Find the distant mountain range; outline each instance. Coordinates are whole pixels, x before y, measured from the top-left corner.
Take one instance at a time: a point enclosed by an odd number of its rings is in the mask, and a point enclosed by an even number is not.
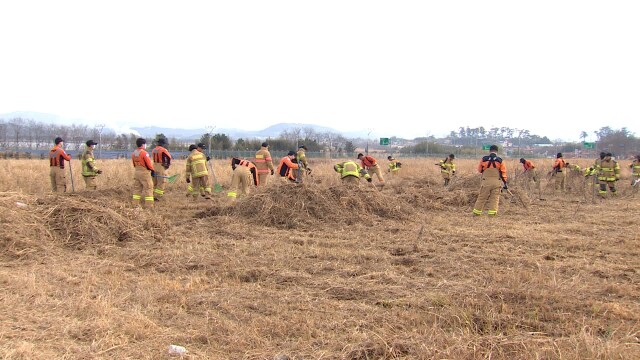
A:
[[[225,134],[234,139],[242,138],[245,139],[258,138],[263,139],[277,137],[284,131],[299,128],[303,129],[308,128],[312,128],[315,132],[322,133],[330,132],[339,134],[347,138],[367,138],[367,132],[343,132],[327,127],[313,124],[297,123],[279,123],[260,130],[246,130],[234,128],[214,128],[213,134],[220,133]],[[161,133],[168,137],[172,137],[182,140],[192,140],[198,138],[208,131],[205,129],[190,129],[158,127],[154,126],[140,127],[136,127],[116,126],[107,124],[106,129],[110,129],[117,133],[137,133],[142,136],[147,137],[153,137],[157,134]],[[26,111],[11,112],[13,113],[0,114],[0,119],[8,120],[16,118],[29,119],[43,123],[52,124],[72,125],[72,124],[92,126],[99,122],[82,119],[75,119],[65,118],[54,114]]]

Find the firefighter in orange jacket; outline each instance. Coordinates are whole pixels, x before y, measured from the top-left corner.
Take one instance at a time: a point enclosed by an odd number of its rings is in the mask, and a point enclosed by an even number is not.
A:
[[[191,196],[195,199],[198,193],[207,200],[211,199],[211,188],[208,179],[208,169],[206,163],[209,159],[202,151],[207,148],[204,143],[200,143],[197,145],[192,145],[188,148],[191,152],[187,158],[186,167],[186,181],[188,184],[188,192],[187,196]]]
[[[287,155],[281,159],[277,168],[277,172],[282,178],[290,181],[295,182],[297,170],[299,167],[297,163],[293,162],[296,157],[296,151],[289,151]]]
[[[274,167],[271,155],[268,149],[270,145],[266,142],[262,142],[260,150],[256,152],[254,161],[252,162],[255,164],[259,178],[259,184],[262,186],[266,185],[268,176],[274,174]]]
[[[566,164],[563,158],[562,153],[557,153],[555,162],[551,172],[555,179],[555,188],[556,192],[566,192]]]
[[[49,151],[50,169],[50,180],[52,192],[66,192],[66,176],[65,172],[64,161],[71,161],[71,156],[66,153],[63,148],[64,144],[64,140],[60,137],[56,137],[54,141],[55,146]]]
[[[157,176],[153,177],[154,193],[154,200],[157,201],[164,195],[167,179],[159,176],[166,176],[171,163],[172,157],[168,150],[163,146],[167,146],[167,139],[162,137],[158,139],[157,144],[152,151],[154,167]]]
[[[367,172],[369,176],[376,175],[381,185],[384,186],[384,179],[381,172],[380,167],[377,163],[377,160],[371,156],[367,155],[363,155],[362,153],[357,154],[357,159],[361,160],[362,167]]]
[[[528,188],[531,181],[533,181],[535,185],[538,192],[539,196],[541,196],[541,188],[539,179],[535,165],[531,161],[524,158],[522,158],[518,161],[523,165],[523,171],[522,175],[525,179],[527,188]]]
[[[240,194],[247,195],[250,191],[250,184],[257,186],[259,185],[259,178],[257,175],[257,170],[255,164],[247,160],[232,157],[231,164],[233,171],[231,187],[227,195],[232,200],[236,200],[239,191]]]
[[[490,154],[483,157],[478,166],[478,170],[482,175],[482,183],[480,188],[478,197],[473,208],[473,214],[480,216],[486,207],[488,215],[493,216],[497,215],[501,188],[507,189],[507,170],[502,158],[497,156],[498,149],[498,145],[491,145],[490,150]]]
[[[146,150],[146,140],[143,138],[137,138],[136,143],[137,149],[132,154],[132,160],[135,171],[134,176],[134,191],[132,197],[134,206],[140,204],[141,200],[144,199],[143,203],[145,208],[153,208],[154,203],[153,190],[153,183],[152,179],[155,175],[155,171],[152,162],[148,153]]]

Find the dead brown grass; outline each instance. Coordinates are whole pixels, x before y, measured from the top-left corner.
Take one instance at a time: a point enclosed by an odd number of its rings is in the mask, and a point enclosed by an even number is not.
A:
[[[459,161],[459,178],[446,190],[431,160],[403,159],[403,174],[378,191],[365,183],[356,188],[341,187],[328,162],[313,162],[314,177],[302,185],[275,183],[232,205],[223,193],[216,193],[213,201],[187,202],[184,183],[171,184],[166,199],[152,212],[129,207],[129,162],[105,162],[99,191],[55,196],[48,194],[48,178],[36,159],[32,170],[22,162],[7,161],[0,189],[1,249],[0,354],[6,359],[151,359],[166,358],[169,343],[185,346],[191,359],[434,359],[640,358],[640,304],[637,199],[622,197],[595,202],[573,191],[561,196],[548,192],[545,201],[527,198],[528,209],[504,194],[498,218],[474,218],[469,214],[477,191],[476,161]],[[228,189],[230,172],[221,162],[215,167],[219,182]],[[511,188],[515,196],[526,196],[515,180]],[[20,182],[4,181],[25,175]]]

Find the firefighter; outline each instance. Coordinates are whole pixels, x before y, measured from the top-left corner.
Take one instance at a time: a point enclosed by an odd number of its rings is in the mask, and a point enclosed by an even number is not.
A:
[[[202,151],[207,147],[202,142],[197,145],[190,145],[189,149],[190,153],[186,162],[186,181],[188,185],[188,192],[187,196],[192,196],[195,201],[198,193],[204,198],[208,200],[211,199],[211,188],[208,179],[208,171],[206,163],[209,159]]]
[[[617,191],[615,186],[616,182],[620,179],[620,167],[616,160],[612,160],[612,153],[606,153],[604,159],[600,161],[600,166],[598,174],[599,186],[599,196],[604,197],[607,193],[607,187],[612,194],[615,195]]]
[[[559,152],[556,156],[556,160],[550,174],[555,177],[555,192],[566,192],[566,164],[563,158],[563,154]]]
[[[498,145],[491,145],[490,150],[490,154],[483,157],[478,166],[478,170],[482,175],[482,181],[478,196],[473,209],[473,214],[477,216],[481,215],[486,207],[488,215],[493,216],[497,215],[501,188],[508,189],[507,184],[507,170],[502,158],[497,156],[498,149]]]
[[[359,184],[360,177],[363,176],[368,182],[372,182],[372,178],[360,165],[353,161],[349,161],[351,160],[334,165],[334,170],[340,174],[342,182],[346,184]]]
[[[71,156],[66,153],[63,148],[64,146],[64,140],[60,137],[55,137],[54,142],[55,146],[49,151],[50,169],[50,180],[52,192],[66,192],[66,177],[64,163],[65,160],[71,162]]]
[[[256,166],[259,178],[259,184],[262,186],[266,185],[268,176],[274,174],[274,167],[271,155],[268,149],[270,145],[266,142],[262,142],[260,150],[256,152],[254,161],[253,162]]]
[[[96,179],[97,175],[102,174],[102,170],[98,169],[94,156],[93,151],[97,143],[93,140],[88,140],[86,143],[86,147],[81,157],[82,169],[82,174],[87,190],[96,190],[97,188]]]
[[[306,157],[306,151],[309,149],[304,145],[300,145],[297,152],[296,157],[296,162],[299,167],[296,176],[296,182],[302,182],[306,174],[310,174],[311,170],[309,167]]]
[[[146,149],[146,140],[143,138],[137,138],[136,143],[137,148],[131,155],[132,160],[135,171],[134,176],[133,195],[132,197],[134,206],[139,205],[142,199],[145,208],[153,208],[154,203],[153,190],[153,183],[152,179],[155,175],[153,164]]]
[[[152,156],[156,175],[153,179],[154,191],[154,200],[157,201],[164,195],[167,179],[159,176],[166,176],[171,163],[172,157],[168,150],[164,147],[168,145],[166,138],[161,137],[157,140],[157,144],[152,151]]]
[[[398,174],[402,164],[393,157],[392,156],[388,156],[388,158],[387,158],[389,162],[388,167],[388,172],[393,176],[397,176]]]
[[[298,170],[298,164],[294,162],[296,159],[296,151],[289,151],[287,155],[281,159],[277,168],[278,173],[282,178],[290,181],[295,182],[296,178],[297,168]]]
[[[231,162],[232,170],[233,170],[231,188],[227,195],[231,200],[235,201],[239,191],[241,195],[248,195],[250,191],[250,185],[259,186],[259,179],[256,167],[251,161],[237,158],[232,158]]]
[[[531,161],[524,158],[520,158],[520,162],[523,166],[523,172],[522,174],[525,178],[527,189],[531,181],[533,181],[537,190],[539,195],[541,196],[541,187],[539,179],[535,165]]]
[[[376,175],[381,186],[384,186],[384,179],[381,172],[379,164],[377,164],[377,160],[373,157],[368,155],[364,155],[360,152],[357,156],[357,159],[361,161],[361,166],[367,173],[370,177],[374,174]]]
[[[629,167],[630,167],[632,173],[631,182],[631,186],[637,188],[640,181],[640,154],[638,155],[636,155],[636,156],[632,162]]]
[[[435,164],[440,166],[441,170],[441,174],[444,180],[444,186],[448,186],[450,182],[452,176],[455,176],[456,172],[455,165],[452,161],[456,158],[454,154],[449,154],[444,160],[440,160],[439,164]]]

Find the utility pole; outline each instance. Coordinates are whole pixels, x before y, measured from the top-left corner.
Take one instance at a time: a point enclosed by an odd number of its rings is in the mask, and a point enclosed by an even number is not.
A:
[[[98,158],[101,159],[102,159],[101,154],[102,144],[101,135],[103,130],[105,126],[104,124],[99,124],[94,126],[97,128],[99,136],[98,147]]]
[[[365,151],[365,154],[368,155],[369,146],[370,134],[373,130],[373,128],[369,128],[368,131],[369,129],[367,137],[367,143]]]

